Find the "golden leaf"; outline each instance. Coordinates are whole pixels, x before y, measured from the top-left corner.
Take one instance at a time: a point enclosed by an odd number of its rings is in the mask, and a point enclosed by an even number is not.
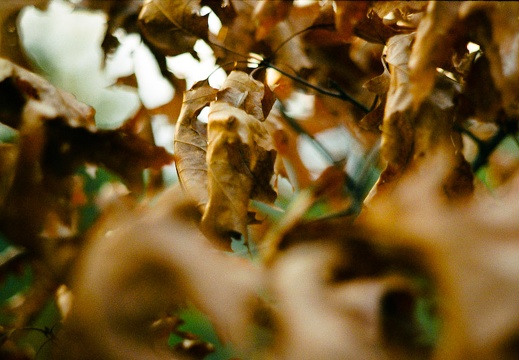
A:
[[[276,197],[269,183],[273,174],[275,152],[268,133],[263,122],[263,113],[261,101],[264,95],[263,84],[242,72],[234,71],[229,76],[217,96],[217,100],[211,104],[208,125],[208,141],[207,156],[209,201],[205,210],[202,221],[204,225],[220,234],[234,234],[238,233],[246,236],[246,225],[250,222],[248,212],[248,205],[250,198],[270,202]]]

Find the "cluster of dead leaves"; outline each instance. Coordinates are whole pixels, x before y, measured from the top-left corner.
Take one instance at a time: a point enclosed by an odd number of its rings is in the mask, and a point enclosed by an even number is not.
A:
[[[180,312],[190,304],[207,315],[222,342],[230,344],[239,359],[512,359],[517,357],[519,270],[517,157],[504,166],[503,152],[496,149],[505,137],[517,138],[519,6],[511,2],[458,2],[316,1],[301,7],[291,1],[179,0],[138,1],[82,1],[79,6],[106,11],[109,24],[104,46],[107,54],[118,44],[112,32],[118,28],[140,33],[173,84],[182,84],[166,68],[166,57],[193,51],[196,40],[206,41],[229,76],[218,90],[202,80],[183,93],[182,105],[165,108],[176,127],[174,154],[180,184],[152,194],[143,192],[142,171],[148,168],[158,170],[174,158],[135,133],[143,119],[131,119],[120,129],[105,131],[95,129],[93,109],[8,60],[0,60],[0,123],[13,137],[0,143],[0,230],[15,247],[3,256],[0,269],[8,272],[27,259],[35,272],[35,282],[24,301],[9,310],[14,320],[0,328],[2,356],[22,356],[19,333],[55,292],[64,327],[58,332],[52,356],[61,359],[203,359],[214,348],[181,328]],[[79,211],[87,196],[78,169],[84,165],[104,167],[119,176],[131,194],[117,197],[85,236],[78,231]],[[321,169],[311,169],[301,150],[303,139],[325,158]],[[482,167],[497,175],[492,194],[475,175]],[[229,254],[232,238],[243,238],[250,256],[238,257]],[[209,32],[208,17],[199,13],[206,5],[223,24],[218,34]],[[346,129],[350,135],[340,145],[323,142],[324,133]],[[308,112],[291,111],[292,101],[305,92]],[[184,340],[173,348],[166,344],[171,332]],[[369,171],[380,171],[376,183],[369,182]],[[16,61],[16,51],[2,54]],[[207,124],[199,115],[208,108]],[[344,153],[333,152],[345,144]]]
[[[0,218],[2,233],[14,245],[22,249],[18,257],[5,259],[3,267],[14,266],[13,262],[27,261],[32,264],[34,271],[34,287],[16,307],[8,310],[14,314],[14,327],[22,327],[36,315],[40,308],[55,291],[69,276],[70,269],[76,258],[82,242],[78,227],[80,208],[86,204],[87,198],[83,188],[83,179],[76,173],[81,166],[101,166],[109,169],[122,178],[130,189],[139,192],[142,187],[142,171],[146,168],[158,169],[174,160],[164,149],[156,147],[134,134],[123,131],[98,131],[94,125],[94,109],[76,101],[72,95],[55,88],[42,78],[21,68],[6,60],[0,59],[2,109],[1,120],[3,130],[12,135],[1,144],[2,154],[1,180],[2,188]]]

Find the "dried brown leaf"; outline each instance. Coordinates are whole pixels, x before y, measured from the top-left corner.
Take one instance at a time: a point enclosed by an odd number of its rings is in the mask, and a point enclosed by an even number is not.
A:
[[[61,333],[59,345],[55,349],[59,358],[68,359],[86,359],[111,357],[130,359],[185,359],[181,355],[172,353],[154,323],[166,314],[179,309],[188,301],[208,315],[221,338],[226,341],[231,341],[239,348],[244,348],[251,338],[247,328],[251,324],[256,295],[256,288],[260,283],[260,273],[248,263],[216,250],[197,228],[198,215],[193,204],[187,202],[179,187],[175,187],[162,195],[152,208],[137,208],[133,205],[120,203],[109,212],[91,233],[90,241],[76,270],[71,290],[74,295],[73,306]]]
[[[74,128],[68,127],[57,121],[52,121],[46,126],[48,133],[48,141],[46,158],[48,167],[61,174],[71,174],[80,164],[90,163],[105,167],[120,176],[129,188],[137,193],[143,190],[144,185],[142,175],[142,171],[146,169],[158,170],[173,161],[173,156],[162,147],[158,147],[144,140],[140,136],[121,130],[104,130],[90,131],[84,128]],[[68,143],[68,151],[60,157],[60,149],[67,147]]]
[[[389,91],[390,81],[391,76],[387,68],[384,64],[384,73],[373,78],[367,81],[364,86],[367,90],[380,96],[385,95]]]
[[[252,20],[256,22],[257,29],[255,38],[258,40],[263,40],[272,29],[280,22],[286,19],[292,7],[292,0],[286,1],[275,0],[273,1],[266,1],[258,2],[252,14]]]
[[[208,15],[200,16],[200,0],[195,1],[181,0],[146,0],[139,15],[139,24],[142,34],[148,42],[152,44],[154,48],[160,50],[164,55],[173,56],[188,52],[196,58],[197,56],[193,48],[195,42],[199,39],[208,39]]]
[[[269,184],[272,176],[275,157],[275,151],[263,121],[263,113],[261,101],[264,93],[263,84],[242,72],[233,71],[229,76],[217,96],[217,100],[211,104],[210,109],[208,127],[208,142],[207,155],[209,199],[202,221],[205,226],[219,234],[226,236],[237,233],[246,236],[246,226],[250,222],[249,217],[248,206],[250,198],[268,202],[273,201],[276,195]]]
[[[476,36],[475,40],[482,48],[490,63],[490,69],[495,86],[502,95],[503,107],[507,115],[515,119],[518,117],[517,106],[519,100],[517,96],[517,89],[519,85],[519,52],[517,47],[519,27],[517,20],[519,13],[519,4],[515,2],[463,2],[459,9],[460,17],[468,21]]]
[[[245,73],[234,70],[229,76],[220,91],[211,88],[200,83],[186,93],[183,108],[177,127],[175,142],[175,148],[179,177],[184,189],[197,203],[200,210],[203,214],[203,223],[206,230],[224,237],[237,234],[246,234],[246,226],[252,221],[248,208],[249,200],[254,199],[270,202],[276,197],[270,183],[273,173],[275,153],[264,124],[264,117],[269,113],[273,95],[269,91],[265,92],[263,84]],[[207,128],[195,117],[211,102]]]
[[[9,167],[13,173],[5,173],[7,187],[4,191],[4,205],[0,210],[0,220],[2,231],[11,241],[26,246],[32,251],[46,256],[45,244],[52,244],[51,240],[40,240],[43,235],[52,238],[73,238],[77,230],[77,208],[83,204],[77,200],[82,187],[78,185],[74,173],[81,164],[92,163],[107,167],[125,179],[130,187],[137,190],[142,187],[142,171],[146,168],[160,169],[163,165],[172,161],[172,157],[164,149],[156,147],[134,135],[117,130],[96,132],[93,119],[94,109],[76,101],[72,95],[58,90],[40,77],[4,60],[0,60],[0,83],[1,105],[0,122],[18,131],[18,136],[13,144],[18,154],[15,160]],[[70,260],[51,261],[47,259],[49,264],[62,265]],[[62,226],[67,229],[66,235],[54,230]],[[62,273],[66,268],[62,268],[55,273]],[[9,161],[9,157],[3,157],[3,161]]]
[[[460,152],[462,145],[460,135],[453,130],[455,107],[454,100],[460,89],[453,82],[440,77],[436,78],[434,87],[426,99],[416,111],[414,107],[414,98],[410,90],[410,83],[408,63],[411,52],[411,46],[414,34],[409,35],[397,35],[389,39],[386,58],[391,76],[390,86],[388,91],[382,128],[382,136],[381,153],[387,164],[377,184],[376,191],[392,187],[391,183],[403,174],[408,166],[424,161],[435,148],[444,146],[450,150],[450,157],[454,158],[452,172],[445,180],[445,192],[449,197],[464,196],[473,190],[471,169]]]
[[[387,68],[384,63],[384,73],[373,78],[367,81],[364,86],[367,90],[378,95],[379,97],[379,102],[377,106],[359,121],[359,126],[363,129],[375,132],[379,132],[383,119],[387,97],[387,93],[389,90],[391,76]]]
[[[216,98],[217,90],[201,83],[197,83],[189,91],[185,92],[182,110],[177,123],[174,144],[174,148],[176,159],[176,167],[180,182],[184,190],[196,203],[200,211],[203,213],[209,198],[208,187],[206,155],[207,151],[207,125],[201,122],[197,118],[198,114]]]
[[[256,2],[249,0],[244,0],[240,1],[232,1],[232,5],[236,13],[236,16],[231,23],[226,24],[222,23],[223,27],[215,38],[211,37],[210,45],[214,52],[219,64],[231,64],[236,61],[243,61],[248,59],[250,53],[261,53],[254,38],[256,29],[255,25],[251,18]]]
[[[69,177],[70,173],[60,174],[49,168],[46,157],[48,141],[47,126],[51,119],[61,119],[68,127],[93,126],[93,109],[76,101],[71,95],[58,90],[41,78],[5,60],[0,59],[0,76],[1,110],[0,121],[18,132],[12,146],[6,145],[18,155],[13,159],[4,156],[2,161],[12,161],[8,167],[9,171],[4,174],[7,186],[4,190],[3,206],[0,210],[2,232],[13,242],[27,246],[30,251],[38,253],[43,251],[43,242],[35,241],[47,224],[50,214],[56,214],[74,232],[75,205],[71,201],[74,190],[74,180]]]
[[[362,18],[354,27],[353,32],[354,30],[355,35],[368,41],[373,43],[377,43],[385,45],[388,39],[394,35],[398,34],[398,31],[384,24],[384,23],[374,10],[370,10],[366,17]]]
[[[411,156],[414,133],[414,124],[413,111],[411,107],[411,97],[409,93],[409,83],[408,68],[407,64],[410,52],[411,45],[414,35],[398,35],[391,38],[388,42],[386,60],[389,66],[389,70],[391,74],[390,86],[388,91],[384,116],[382,127],[382,133],[381,155],[387,162],[387,166],[381,177],[381,184],[386,183],[403,171]]]
[[[516,304],[519,288],[517,283],[519,251],[517,218],[518,208],[516,199],[519,183],[516,178],[497,194],[484,193],[468,202],[446,204],[441,198],[442,187],[441,182],[452,165],[445,161],[445,154],[440,152],[426,165],[409,174],[390,197],[379,202],[363,216],[380,234],[377,241],[395,246],[404,245],[421,251],[424,263],[433,273],[437,282],[441,300],[439,313],[443,324],[440,338],[434,359],[472,358],[477,359],[512,359],[517,357],[516,338],[519,324],[519,314]]]
[[[463,2],[439,2],[433,1],[429,3],[425,16],[420,23],[417,30],[416,37],[412,52],[409,59],[410,85],[410,91],[413,97],[413,106],[416,110],[425,98],[429,95],[434,86],[438,67],[445,67],[445,63],[450,63],[455,51],[456,44],[463,35],[457,28],[459,24],[458,16],[458,12]]]
[[[338,267],[345,267],[356,254],[349,254],[336,243],[320,241],[295,245],[284,252],[273,265],[270,275],[271,290],[276,301],[274,316],[277,332],[272,357],[279,359],[387,359],[396,358],[384,342],[382,334],[381,304],[385,295],[393,291],[410,291],[406,281],[398,277],[368,277],[339,281],[333,279]]]
[[[41,77],[22,68],[4,59],[0,59],[0,90],[2,94],[2,99],[1,106],[2,110],[0,120],[3,123],[17,130],[21,125],[21,115],[24,104],[29,100],[33,100],[41,104],[40,111],[50,117],[59,117],[65,119],[71,127],[83,126],[88,128],[92,128],[94,124],[94,117],[95,111],[89,106],[77,101],[72,94],[57,89]]]

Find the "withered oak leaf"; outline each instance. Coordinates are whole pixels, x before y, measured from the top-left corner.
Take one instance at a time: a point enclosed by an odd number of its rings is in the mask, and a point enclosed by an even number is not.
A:
[[[13,143],[7,146],[11,150],[3,152],[3,164],[2,181],[8,186],[2,193],[2,201],[0,208],[0,226],[4,234],[13,242],[27,246],[35,251],[41,250],[38,237],[45,233],[54,233],[47,226],[55,226],[56,220],[68,227],[71,236],[76,232],[75,223],[76,211],[79,205],[75,199],[78,190],[74,175],[79,166],[87,163],[103,166],[121,176],[131,190],[141,191],[143,184],[142,171],[147,168],[158,169],[174,160],[163,148],[154,146],[132,134],[121,130],[97,131],[94,125],[94,109],[77,101],[73,96],[54,87],[44,79],[5,60],[0,58],[0,121],[18,134]]]
[[[249,221],[248,203],[254,193],[254,199],[270,202],[274,200],[276,195],[269,183],[273,174],[274,163],[276,155],[271,139],[263,122],[262,99],[264,95],[263,84],[245,73],[234,70],[225,81],[216,99],[210,106],[208,126],[208,140],[207,155],[209,200],[201,222],[219,234],[225,235],[246,234],[246,227]]]
[[[156,49],[168,56],[173,56],[188,52],[197,58],[197,55],[193,48],[198,39],[208,39],[208,15],[200,16],[200,0],[195,1],[179,0],[147,0],[143,5],[142,9],[139,15],[139,24],[143,37]]]
[[[263,89],[265,85],[243,72],[233,70],[219,91],[201,82],[185,93],[184,101],[180,117],[176,127],[175,150],[179,178],[183,188],[196,202],[203,215],[202,224],[206,230],[223,237],[245,235],[247,226],[251,221],[251,214],[248,209],[250,199],[272,202],[276,195],[270,183],[273,173],[276,154],[264,122],[264,116],[269,113],[273,100],[272,93]],[[202,109],[209,105],[208,125],[201,123],[197,118]]]

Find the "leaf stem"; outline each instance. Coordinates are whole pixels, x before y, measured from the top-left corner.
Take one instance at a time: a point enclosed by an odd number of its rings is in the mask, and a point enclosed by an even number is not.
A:
[[[274,55],[285,45],[294,38],[306,32],[311,30],[328,28],[332,27],[333,29],[333,24],[319,24],[317,25],[313,25],[299,31],[293,34],[283,41],[273,52]]]

